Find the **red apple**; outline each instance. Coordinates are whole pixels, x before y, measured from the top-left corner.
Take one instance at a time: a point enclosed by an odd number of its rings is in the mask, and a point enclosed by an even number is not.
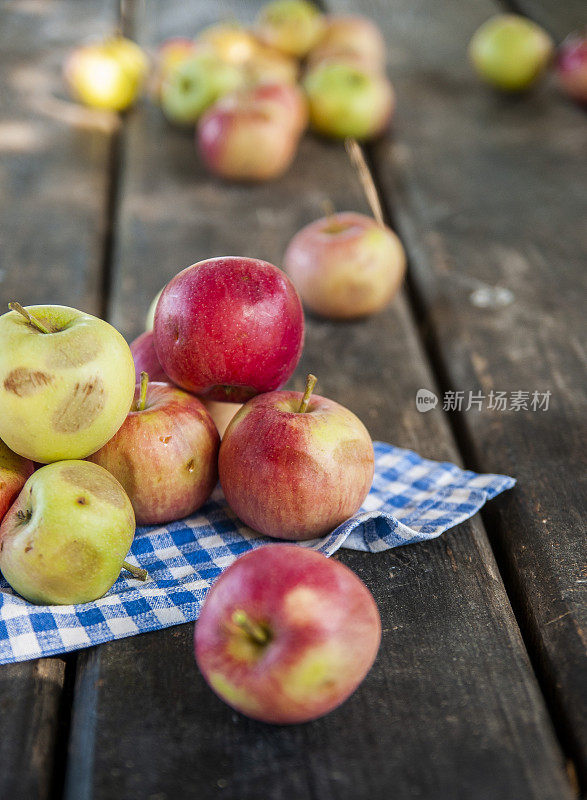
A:
[[[312,389],[307,387],[305,395],[292,391],[276,391],[260,395],[247,402],[231,421],[222,440],[219,457],[220,482],[229,506],[246,525],[268,536],[292,540],[305,540],[327,534],[358,511],[370,489],[374,472],[374,457],[372,441],[362,422],[350,411],[334,401],[315,395],[310,400],[304,412],[302,402]]]
[[[333,15],[327,17],[325,29],[316,47],[312,49],[308,57],[308,63],[312,66],[325,59],[335,58],[339,60],[354,59],[360,61],[363,65],[375,70],[383,70],[386,58],[386,45],[381,33],[376,25],[369,19],[361,16],[345,15],[339,16]]]
[[[154,348],[153,339],[153,333],[150,329],[137,337],[130,345],[130,349],[134,360],[135,367],[136,383],[140,382],[142,372],[146,372],[151,382],[170,382],[160,363]]]
[[[0,439],[0,521],[1,521],[21,490],[28,478],[34,470],[34,466],[33,462],[16,454]]]
[[[250,92],[251,102],[260,109],[265,109],[269,112],[274,111],[280,114],[285,125],[291,125],[299,134],[306,128],[309,116],[307,99],[298,86],[289,83],[261,83]]]
[[[196,137],[198,149],[205,165],[211,172],[229,180],[252,181],[262,181],[279,177],[288,169],[296,153],[300,130],[296,123],[284,118],[282,107],[257,101],[254,89],[240,91],[226,96],[213,105],[199,120]]]
[[[557,59],[557,73],[559,82],[568,95],[580,103],[587,104],[587,31],[573,33],[567,37],[560,47]]]
[[[219,437],[216,427],[202,403],[196,398],[178,388],[164,383],[144,383],[141,387],[137,386],[133,406],[122,426],[110,441],[87,459],[107,469],[122,485],[130,498],[138,524],[165,523],[182,518],[196,511],[209,497],[217,481],[217,460]]]
[[[363,582],[347,567],[314,551],[291,545],[274,544],[259,548],[240,557],[219,577],[207,596],[195,628],[195,654],[198,665],[206,680],[219,697],[236,710],[261,721],[279,724],[300,723],[320,717],[340,705],[361,683],[375,660],[381,637],[381,622],[374,599]]]
[[[352,212],[341,212],[319,219],[300,230],[291,240],[284,257],[284,268],[291,278],[306,306],[314,312],[328,318],[349,319],[377,312],[387,305],[400,286],[405,272],[406,258],[401,242],[393,231],[379,224],[372,217]]]
[[[301,303],[293,284],[281,270],[264,261],[243,257],[219,257],[200,262],[182,271],[169,282],[163,291],[155,312],[154,335],[155,348],[162,367],[172,381],[187,390],[210,399],[242,402],[258,393],[270,391],[283,385],[292,374],[300,357],[303,343],[304,323]]]

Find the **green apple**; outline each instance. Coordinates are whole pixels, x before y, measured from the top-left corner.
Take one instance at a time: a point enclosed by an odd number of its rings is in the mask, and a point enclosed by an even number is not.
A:
[[[337,138],[353,138],[363,140],[371,138],[381,133],[390,120],[394,105],[394,94],[391,84],[384,75],[347,62],[334,63],[324,62],[311,69],[306,76],[304,84],[309,100],[311,126],[320,133]]]
[[[502,14],[489,19],[476,31],[470,43],[469,54],[472,63],[478,75],[489,84],[504,91],[521,91],[531,86],[545,70],[553,54],[554,48],[552,39],[542,28],[532,21],[523,17],[511,14]]]
[[[121,485],[107,470],[93,463],[73,460],[54,463],[37,470],[28,480],[0,526],[0,569],[11,587],[26,599],[36,604],[69,604],[89,602],[102,596],[116,580],[125,562],[134,535],[135,521],[131,503]],[[138,577],[146,577],[144,571],[131,567]]]
[[[123,37],[115,37],[103,41],[82,46],[73,51],[65,63],[64,75],[71,92],[76,99],[88,106],[101,109],[116,111],[124,110],[133,104],[139,95],[148,71],[148,61],[142,49],[134,42]]]
[[[168,73],[161,86],[161,104],[163,112],[170,121],[179,124],[190,124],[195,122],[206,109],[222,96],[239,87],[243,81],[243,75],[237,67],[224,61],[214,53],[202,52],[182,61]]]
[[[288,55],[302,59],[318,42],[324,30],[324,16],[316,6],[306,0],[274,0],[261,9],[257,24],[257,34],[262,41]]]
[[[161,289],[155,296],[152,301],[147,312],[145,320],[145,330],[148,331],[153,329],[154,317],[158,301],[162,293],[163,289]]]
[[[26,458],[43,463],[65,459],[83,458],[101,448],[123,424],[133,400],[135,383],[134,364],[130,348],[119,332],[106,322],[75,309],[63,306],[31,306],[24,310],[17,304],[10,304],[15,309],[0,317],[0,437],[13,451]]]

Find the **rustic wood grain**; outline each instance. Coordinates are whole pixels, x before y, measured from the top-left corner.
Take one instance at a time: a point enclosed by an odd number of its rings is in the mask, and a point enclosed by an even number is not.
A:
[[[116,17],[116,5],[88,2],[50,2],[21,0],[1,4],[0,20],[0,309],[6,310],[7,301],[17,299],[24,303],[62,303],[95,312],[100,308],[101,269],[110,140],[113,121],[109,116],[87,114],[69,101],[62,85],[61,65],[66,54],[79,40],[108,29]],[[55,658],[0,667],[0,717],[3,725],[0,740],[0,797],[10,800],[42,800],[59,789],[61,762],[59,737],[65,734],[61,706],[66,660]]]
[[[570,798],[559,751],[483,528],[478,519],[435,541],[374,556],[343,551],[339,557],[356,570],[375,594],[384,622],[383,644],[375,666],[356,694],[332,715],[311,724],[283,728],[258,724],[231,711],[207,689],[192,656],[192,624],[109,644],[80,654],[66,799],[146,796],[153,798],[265,798],[269,800],[304,798],[408,798],[496,800]],[[341,146],[305,138],[291,173],[276,183],[253,187],[222,184],[203,173],[194,154],[191,134],[171,129],[155,108],[145,106],[132,119],[125,142],[110,316],[129,338],[139,333],[151,297],[179,269],[202,258],[222,254],[254,255],[279,264],[286,242],[300,226],[322,214],[322,202],[329,197],[338,208],[364,209],[364,203]],[[308,318],[306,351],[292,384],[300,388],[307,369],[318,374],[320,391],[350,407],[364,419],[373,435],[437,458],[459,459],[443,414],[438,410],[422,416],[415,411],[414,396],[418,387],[435,388],[406,300],[401,296],[389,311],[368,321],[343,326]],[[193,32],[219,15],[216,3],[150,3],[136,30],[141,41],[149,44],[168,35]],[[243,18],[243,3],[222,3],[222,11]]]
[[[467,391],[552,391],[549,411],[472,411],[454,416],[472,467],[513,474],[519,485],[499,503],[487,508],[495,547],[544,688],[556,713],[559,731],[585,782],[587,778],[587,695],[584,629],[587,621],[585,526],[585,442],[586,438],[585,345],[587,330],[584,310],[587,233],[584,214],[587,184],[585,115],[547,81],[525,97],[500,97],[477,82],[464,59],[469,35],[492,10],[490,3],[396,2],[393,15],[385,13],[387,3],[363,1],[360,9],[381,19],[389,41],[391,68],[398,94],[398,112],[394,143],[383,141],[372,150],[377,172],[411,256],[413,286],[422,308],[422,326],[437,360],[445,388]],[[479,293],[497,285],[512,293],[510,304],[480,308]],[[559,4],[561,18],[574,4]]]
[[[555,39],[557,44],[573,31],[582,29],[587,22],[587,12],[583,0],[566,0],[562,2],[556,0],[507,0],[505,4],[515,11],[529,17],[545,27]]]

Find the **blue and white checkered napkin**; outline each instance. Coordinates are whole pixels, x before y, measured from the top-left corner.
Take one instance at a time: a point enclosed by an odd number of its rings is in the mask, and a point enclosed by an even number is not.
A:
[[[124,571],[108,594],[96,601],[76,606],[35,606],[15,595],[0,575],[0,664],[48,656],[182,623],[196,620],[207,591],[217,576],[241,554],[272,541],[242,525],[228,507],[218,486],[210,500],[196,515],[163,527],[138,527],[128,560],[146,569],[150,578],[143,584]],[[507,476],[478,474],[463,470],[452,464],[425,460],[414,452],[375,442],[376,465],[373,485],[360,513],[323,538],[302,543],[329,556],[342,546],[352,549],[376,552],[433,538],[475,514],[488,500],[514,485],[515,481]]]

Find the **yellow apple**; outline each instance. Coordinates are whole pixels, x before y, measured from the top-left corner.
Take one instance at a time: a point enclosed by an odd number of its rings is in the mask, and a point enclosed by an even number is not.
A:
[[[113,436],[125,420],[134,396],[135,376],[133,359],[128,345],[119,332],[106,322],[77,310],[62,306],[32,306],[22,310],[30,315],[30,321],[22,314],[14,310],[0,317],[0,437],[13,451],[26,458],[43,463],[65,459],[83,458],[97,450]]]

